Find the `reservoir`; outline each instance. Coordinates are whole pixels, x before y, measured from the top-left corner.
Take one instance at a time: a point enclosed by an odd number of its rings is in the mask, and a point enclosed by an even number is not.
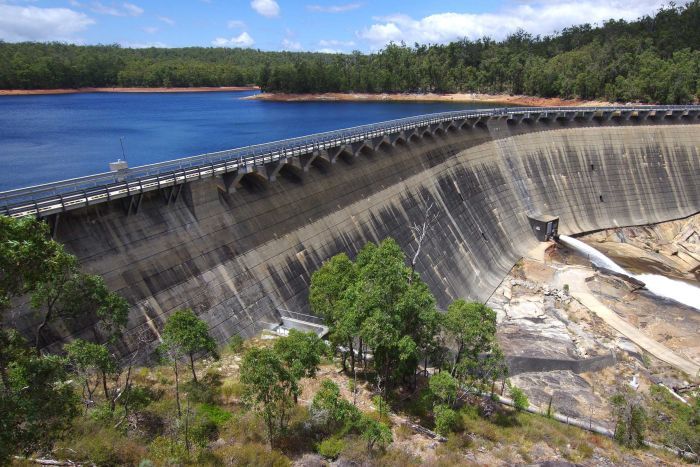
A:
[[[141,93],[101,93],[50,95],[0,96],[0,191],[93,174],[107,171],[109,162],[122,158],[122,141],[127,162],[132,167],[205,153],[428,113],[467,109],[497,107],[497,104],[474,104],[439,102],[269,102],[241,99],[257,92]]]

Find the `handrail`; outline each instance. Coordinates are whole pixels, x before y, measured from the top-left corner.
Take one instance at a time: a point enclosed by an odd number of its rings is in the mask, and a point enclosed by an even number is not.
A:
[[[359,141],[364,138],[374,138],[401,131],[457,119],[510,116],[535,113],[566,112],[593,112],[640,111],[644,112],[661,111],[699,111],[700,107],[695,105],[677,106],[629,105],[623,106],[569,107],[521,107],[480,109],[434,113],[363,125],[304,136],[193,156],[135,167],[118,172],[107,172],[0,192],[0,206],[9,212],[9,207],[20,203],[37,202],[47,198],[87,191],[104,190],[105,196],[109,196],[108,186],[120,184],[128,191],[133,184],[141,180],[157,180],[159,187],[162,175],[169,175],[174,184],[188,179],[188,170],[209,167],[208,171],[213,175],[218,171],[217,167],[223,167],[220,171],[226,172],[231,164],[234,169],[241,165],[256,165],[260,162],[269,162],[283,158]]]

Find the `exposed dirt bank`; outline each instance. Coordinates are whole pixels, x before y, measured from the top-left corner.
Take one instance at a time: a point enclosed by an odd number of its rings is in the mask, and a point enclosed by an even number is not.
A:
[[[341,93],[305,94],[262,93],[254,96],[249,96],[244,99],[286,102],[325,101],[365,101],[369,102],[384,101],[439,102],[482,103],[496,103],[527,106],[589,106],[612,105],[608,102],[596,101],[571,100],[556,98],[545,98],[519,95],[467,93],[449,94],[436,94],[432,93],[416,94],[399,94]]]
[[[153,88],[131,87],[93,88],[59,89],[32,89],[6,90],[0,89],[0,95],[33,95],[56,94],[95,93],[170,93],[193,92],[222,92],[258,90],[258,86],[231,86],[227,87],[157,87]]]

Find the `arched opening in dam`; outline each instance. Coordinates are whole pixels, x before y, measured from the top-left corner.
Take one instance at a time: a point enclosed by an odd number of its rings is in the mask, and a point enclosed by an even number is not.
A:
[[[353,256],[364,243],[393,236],[410,257],[415,247],[410,225],[420,219],[427,205],[434,205],[438,214],[434,230],[424,245],[416,267],[443,309],[457,297],[487,301],[515,262],[538,243],[527,216],[539,213],[557,215],[560,233],[571,234],[618,226],[640,225],[689,216],[700,208],[700,134],[697,108],[650,111],[621,108],[604,110],[552,109],[496,111],[443,123],[418,124],[383,136],[370,136],[360,142],[294,154],[218,176],[213,166],[195,176],[173,172],[178,184],[146,190],[142,182],[130,184],[127,198],[106,198],[75,209],[63,209],[53,221],[56,238],[78,257],[86,270],[103,276],[110,288],[124,295],[132,306],[123,350],[129,350],[129,334],[144,328],[156,330],[171,312],[188,306],[209,323],[212,335],[221,343],[236,334],[250,336],[278,320],[278,308],[308,313],[308,279],[324,260],[341,251]],[[79,322],[55,328],[56,335],[81,335]],[[31,314],[16,317],[18,327],[28,329],[33,325]]]

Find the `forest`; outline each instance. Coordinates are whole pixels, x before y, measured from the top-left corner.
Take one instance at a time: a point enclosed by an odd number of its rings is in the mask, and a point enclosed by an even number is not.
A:
[[[112,45],[83,46],[59,43],[0,43],[0,89],[32,89],[98,87],[181,87],[259,85],[264,92],[304,93],[320,92],[415,93],[430,92],[443,93],[466,92],[524,94],[533,96],[644,102],[669,104],[696,102],[700,93],[700,1],[696,0],[682,6],[671,4],[654,14],[634,21],[611,20],[598,27],[588,24],[570,27],[550,36],[539,37],[520,30],[501,41],[484,38],[473,41],[465,39],[447,44],[391,44],[376,53],[331,54],[310,52],[272,52],[248,49],[205,48],[201,47],[133,49]]]

